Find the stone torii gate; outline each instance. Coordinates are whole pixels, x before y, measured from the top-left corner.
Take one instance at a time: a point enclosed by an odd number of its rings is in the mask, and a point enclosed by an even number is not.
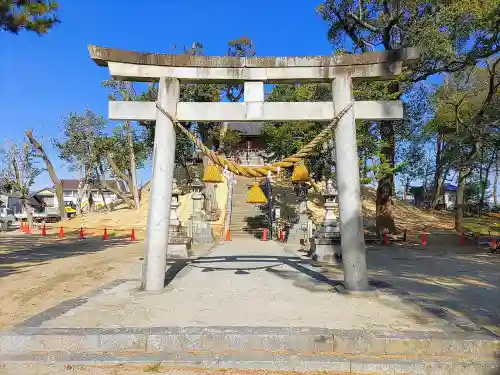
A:
[[[147,53],[106,48],[90,45],[89,50],[91,58],[100,66],[108,67],[113,79],[132,81],[159,81],[158,104],[179,121],[221,122],[242,121],[292,121],[296,120],[329,121],[353,100],[352,87],[353,80],[391,79],[400,74],[403,65],[419,58],[419,53],[414,48],[387,52],[373,52],[355,55],[295,57],[255,57],[247,58],[179,55]],[[345,288],[352,292],[368,290],[367,269],[361,203],[355,120],[390,120],[403,118],[403,104],[399,101],[355,101],[352,107],[341,119],[335,132],[337,180],[340,214],[341,243],[343,258]],[[173,174],[175,162],[175,130],[171,120],[157,109],[154,102],[113,102],[109,102],[109,118],[115,120],[149,120],[156,121],[154,144],[152,185],[150,197],[146,248],[144,262],[142,288],[148,291],[161,291],[164,287],[164,279],[168,249],[168,236]],[[314,83],[331,82],[333,100],[329,102],[264,102],[264,83]],[[244,82],[244,101],[235,103],[221,102],[179,102],[180,83],[215,83]]]

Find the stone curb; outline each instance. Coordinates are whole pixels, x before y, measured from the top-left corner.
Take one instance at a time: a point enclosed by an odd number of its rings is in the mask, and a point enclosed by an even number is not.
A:
[[[226,351],[247,352],[253,351],[297,353],[330,353],[380,355],[451,356],[492,356],[500,353],[500,341],[496,337],[475,333],[462,333],[398,332],[390,333],[373,331],[341,330],[333,330],[324,328],[274,327],[165,327],[143,328],[42,328],[15,328],[0,334],[0,355],[10,355],[36,353],[47,353],[61,351],[71,353],[98,353],[122,351],[130,351],[146,353],[195,351],[207,351],[215,353],[222,353]]]
[[[500,364],[497,359],[491,358],[479,360],[434,360],[430,359],[422,360],[367,357],[357,358],[353,356],[328,355],[303,356],[260,353],[255,354],[249,353],[237,355],[189,354],[185,353],[131,354],[126,353],[105,355],[69,355],[62,353],[54,353],[54,355],[46,356],[41,355],[27,356],[19,355],[7,360],[0,356],[0,368],[9,370],[13,373],[19,373],[20,367],[27,368],[33,372],[22,372],[22,374],[39,374],[39,370],[43,367],[46,372],[49,368],[53,374],[65,369],[72,374],[86,373],[90,370],[94,373],[105,374],[113,374],[112,365],[136,365],[159,364],[165,371],[170,367],[190,369],[204,368],[209,369],[237,369],[260,370],[303,371],[340,371],[348,373],[371,373],[419,375],[424,374],[451,375],[469,375],[494,374]]]

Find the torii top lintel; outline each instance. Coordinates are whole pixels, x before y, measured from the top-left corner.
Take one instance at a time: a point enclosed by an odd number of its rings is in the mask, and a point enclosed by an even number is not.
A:
[[[268,82],[279,81],[327,81],[344,72],[348,72],[354,78],[390,78],[398,75],[401,71],[401,66],[411,63],[420,57],[419,50],[415,48],[378,52],[371,52],[360,54],[343,54],[328,56],[280,57],[250,57],[208,56],[193,56],[181,54],[169,54],[147,53],[125,50],[115,49],[89,45],[90,56],[98,66],[108,66],[112,76],[118,79],[125,79],[135,81],[151,81],[163,76],[177,77],[182,80],[192,81],[223,81],[228,80],[247,81],[264,81]]]

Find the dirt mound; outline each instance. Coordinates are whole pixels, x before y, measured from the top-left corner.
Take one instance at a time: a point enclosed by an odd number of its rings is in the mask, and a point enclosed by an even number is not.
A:
[[[85,213],[80,216],[71,219],[64,223],[64,228],[65,232],[76,231],[83,227],[85,235],[102,235],[105,227],[109,236],[130,236],[133,228],[137,239],[144,239],[147,225],[149,202],[150,184],[146,184],[141,191],[140,202],[140,206],[138,210],[130,208],[127,204],[122,202],[115,205],[110,211],[104,210]],[[192,209],[192,193],[184,193],[179,196],[179,205],[177,213],[183,225],[187,225]],[[218,184],[216,190],[218,204],[221,211],[225,214],[225,206],[227,199],[227,188],[226,184]],[[220,215],[222,216],[217,222],[213,222],[214,231],[219,232],[223,226],[225,215]],[[61,224],[57,223],[50,226],[48,224],[48,232],[54,233],[58,231]]]
[[[454,226],[454,212],[449,212],[424,210],[407,202],[394,198],[394,216],[396,227],[400,232],[406,230],[410,233],[415,234],[419,233],[423,230],[434,232],[455,233]],[[281,208],[283,217],[294,214],[299,201],[293,189],[292,182],[285,180],[278,180],[273,182],[273,195],[278,194],[277,201]],[[466,217],[464,220],[464,230],[483,235],[492,234],[500,234],[500,219],[492,216],[482,216],[480,217]],[[365,226],[370,229],[375,227],[376,207],[375,200],[376,196],[376,192],[373,188],[362,187],[362,208],[365,221]],[[310,216],[315,223],[319,223],[323,220],[324,214],[324,200],[321,194],[314,189],[310,189],[308,193],[308,208]],[[324,183],[318,183],[317,188],[322,191],[324,188]]]

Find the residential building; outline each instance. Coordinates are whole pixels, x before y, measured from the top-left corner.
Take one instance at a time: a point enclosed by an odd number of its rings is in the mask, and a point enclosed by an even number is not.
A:
[[[14,214],[21,213],[23,210],[22,203],[20,198],[20,194],[16,193],[0,192],[0,207],[3,207],[11,209]]]

